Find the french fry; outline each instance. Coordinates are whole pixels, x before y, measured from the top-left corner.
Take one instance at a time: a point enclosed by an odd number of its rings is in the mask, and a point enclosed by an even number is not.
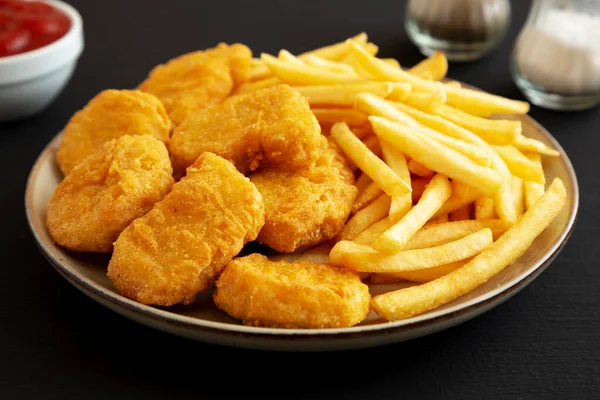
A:
[[[368,123],[367,115],[353,108],[312,108],[311,110],[321,125],[332,125],[339,122],[344,122],[351,126],[359,126]]]
[[[432,81],[433,80],[433,76],[430,72],[426,71],[424,71],[419,74],[415,76],[417,76],[424,80]]]
[[[449,80],[444,82],[444,85],[453,87],[457,88],[461,88],[463,86],[457,81],[453,81]]]
[[[283,61],[264,52],[261,57],[273,74],[286,83],[293,85],[318,85],[337,84],[362,81],[363,79],[358,76],[336,73],[305,65],[300,65],[287,61]]]
[[[430,56],[409,69],[408,68],[408,72],[414,75],[421,76],[423,72],[427,72],[431,75],[431,79],[437,81],[442,79],[446,76],[448,69],[448,61],[444,53],[440,51],[436,51]]]
[[[476,134],[490,144],[499,145],[508,145],[514,143],[521,134],[522,130],[521,122],[516,120],[502,120],[486,119],[471,115],[463,111],[453,107],[445,105],[440,105],[439,107],[427,109],[426,111],[431,111],[438,115],[467,129]]]
[[[417,130],[419,134],[425,135],[458,152],[471,159],[478,164],[484,166],[489,166],[491,161],[489,156],[486,151],[478,146],[448,136],[438,132],[423,125],[409,115],[395,106],[399,103],[392,103],[375,96],[368,93],[358,95],[355,104],[358,109],[368,114],[375,116],[380,116],[390,120],[403,123]]]
[[[402,102],[418,109],[423,110],[429,113],[435,113],[440,107],[446,103],[446,96],[445,91],[441,90],[431,92],[417,92],[411,91],[410,93]]]
[[[353,106],[357,96],[361,93],[366,92],[379,96],[384,97],[388,96],[394,90],[394,84],[387,82],[370,82],[366,83],[356,83],[329,85],[309,86],[298,86],[293,88],[306,98],[312,106],[321,106],[325,105],[332,106]]]
[[[374,251],[368,246],[360,245],[351,241],[347,240],[339,240],[331,249],[329,255],[329,261],[332,265],[340,267],[344,267],[343,255],[345,252],[353,249],[356,250],[358,249],[366,251]]]
[[[393,283],[405,280],[415,282],[425,283],[441,277],[450,273],[465,265],[471,258],[459,261],[452,263],[430,268],[419,270],[399,272],[400,273],[374,273],[370,274],[370,282],[374,284]]]
[[[391,273],[424,269],[445,265],[475,256],[493,243],[491,230],[487,228],[457,240],[439,246],[420,249],[408,250],[389,255],[370,250],[364,250],[362,245],[358,245],[358,250],[350,246],[342,252],[342,257],[344,266],[358,272],[383,273]]]
[[[406,82],[410,83],[415,91],[431,92],[442,89],[446,92],[447,100],[448,104],[474,115],[481,116],[488,116],[493,113],[514,114],[526,114],[529,110],[529,104],[525,102],[513,100],[483,92],[469,89],[450,86],[439,82],[424,80],[409,73],[401,69],[397,69],[374,57],[367,52],[360,46],[348,41],[350,51],[363,66],[368,71],[378,80],[402,82]]]
[[[355,186],[357,187],[358,191],[358,196],[367,188],[372,181],[370,177],[366,174],[361,172],[357,179],[355,181]]]
[[[395,101],[404,101],[411,95],[412,89],[411,84],[403,83],[399,83],[395,82],[391,84],[393,85],[393,89],[391,93],[387,97],[389,99]],[[385,97],[387,96],[379,96],[381,97]]]
[[[419,163],[413,159],[411,159],[408,163],[408,168],[411,173],[420,177],[425,178],[431,178],[436,173]]]
[[[398,69],[402,68],[401,67],[401,65],[396,59],[392,58],[383,58],[380,60]]]
[[[360,62],[351,54],[349,54],[341,60],[341,62],[348,65],[352,67],[357,74],[365,80],[374,81],[376,80],[374,76],[364,68]]]
[[[525,208],[526,210],[530,209],[537,200],[542,196],[545,190],[545,185],[529,181],[524,181],[524,194]],[[529,153],[525,155],[533,162],[540,167],[542,167],[542,158],[540,153]]]
[[[254,57],[251,61],[249,73],[249,81],[261,80],[266,79],[273,76],[270,70],[263,60],[255,58]]]
[[[536,152],[545,155],[557,157],[561,154],[556,150],[550,148],[543,143],[535,139],[522,136],[519,136],[513,144],[519,151],[524,152]]]
[[[511,180],[511,193],[515,206],[517,218],[519,218],[523,215],[524,211],[525,204],[524,195],[524,182],[520,177],[513,176]]]
[[[375,250],[386,253],[394,253],[402,250],[413,235],[429,220],[451,195],[451,187],[447,178],[443,175],[437,174],[426,187],[418,203],[409,210],[407,214],[389,229],[382,234],[372,245]]]
[[[303,53],[297,57],[301,59],[311,55],[326,59],[335,61],[339,60],[347,55],[349,51],[347,40],[354,42],[361,46],[366,45],[368,37],[366,33],[362,32],[342,42],[337,43],[319,48]]]
[[[560,179],[556,178],[542,197],[509,229],[499,239],[484,250],[464,266],[449,274],[425,284],[386,293],[373,297],[371,304],[373,309],[386,320],[392,321],[408,318],[436,308],[453,300],[474,289],[501,271],[507,266],[518,259],[529,247],[535,238],[546,229],[566,204],[567,195],[564,185]]]
[[[355,164],[364,172],[368,174],[374,182],[378,184],[384,192],[390,196],[400,196],[411,192],[411,188],[399,177],[392,171],[390,167],[368,149],[350,130],[346,123],[337,123],[332,127],[331,136],[346,155]]]
[[[427,223],[418,231],[414,235],[405,246],[404,250],[418,249],[437,246],[456,240],[486,228],[490,229],[495,240],[506,231],[507,227],[502,221],[496,219],[482,221],[470,220],[436,223]],[[354,242],[365,245],[371,245],[379,236],[393,225],[393,222],[387,218],[381,220],[374,224],[354,238]]]
[[[544,172],[541,166],[528,159],[525,155],[512,146],[493,146],[494,149],[504,161],[512,174],[525,180],[534,182],[536,183],[545,184],[545,179]]]
[[[306,66],[307,64],[303,62],[303,61],[296,57],[288,51],[284,49],[281,49],[278,54],[278,58],[283,61],[300,66]]]
[[[466,220],[470,220],[471,218],[472,209],[473,203],[469,203],[456,210],[451,212],[448,215],[450,223],[451,222],[461,221]]]
[[[351,210],[351,214],[355,214],[364,208],[378,198],[383,192],[381,188],[374,182],[371,182],[362,192],[357,198],[352,206]]]
[[[474,215],[476,220],[491,220],[497,217],[496,211],[494,207],[494,202],[493,198],[486,196],[480,196],[475,200],[474,205]]]
[[[357,73],[352,66],[339,62],[335,61],[331,61],[314,55],[308,55],[302,58],[302,59],[307,65],[327,70],[331,72],[338,73],[353,75],[357,75]]]
[[[409,186],[411,186],[411,179],[406,160],[402,153],[388,142],[382,141],[380,143],[382,150],[384,160],[389,167]],[[392,197],[389,216],[392,220],[396,221],[403,217],[409,210],[412,206],[412,196],[410,193],[400,196]]]
[[[338,236],[340,240],[352,240],[363,231],[376,222],[384,218],[388,215],[391,202],[391,198],[387,194],[383,194],[377,199],[361,210],[356,213],[352,218],[350,218]]]
[[[280,79],[276,77],[271,77],[244,83],[240,86],[232,93],[235,94],[250,93],[260,89],[262,89],[275,86],[282,83]]]
[[[378,53],[379,49],[379,47],[373,43],[372,42],[368,42],[363,46],[364,50],[372,56],[374,56]]]
[[[483,194],[494,194],[502,184],[502,178],[498,173],[489,168],[480,166],[465,156],[451,149],[428,137],[415,135],[407,125],[390,121],[384,118],[373,116],[368,117],[376,134],[382,139],[391,143],[413,159],[430,169],[454,179],[467,182]]]

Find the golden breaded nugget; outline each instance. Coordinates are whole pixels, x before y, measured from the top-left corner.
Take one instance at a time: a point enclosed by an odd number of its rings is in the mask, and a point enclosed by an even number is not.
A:
[[[265,223],[256,240],[280,252],[291,252],[301,247],[314,245],[333,238],[341,231],[347,219],[358,191],[354,184],[354,176],[341,152],[335,143],[323,137],[320,154],[315,163],[308,167],[292,172],[276,167],[268,168],[249,176],[261,194],[265,204]]]
[[[127,135],[107,142],[101,150],[89,156],[75,167],[58,186],[47,204],[47,224],[51,236],[59,244],[74,251],[93,252],[110,252],[117,237],[133,220],[145,214],[170,191],[173,184],[172,171],[168,153],[164,143],[148,135],[134,136]]]
[[[73,115],[64,129],[60,145],[56,155],[57,162],[64,175],[68,174],[75,166],[89,155],[100,149],[106,142],[124,135],[151,135],[164,142],[168,142],[171,126],[165,110],[161,102],[154,95],[135,90],[120,90],[110,89],[99,92],[84,108]]]
[[[204,107],[219,103],[225,99],[235,87],[248,79],[252,51],[243,44],[234,44],[230,46],[221,42],[218,46],[204,51],[198,51],[185,54],[172,59],[166,63],[157,66],[149,73],[148,78],[139,85],[140,90],[154,94],[164,103],[168,114],[175,126],[179,125],[190,114]]]
[[[174,185],[172,191],[148,213],[132,222],[117,239],[108,268],[108,276],[120,293],[141,303],[167,306],[179,303],[188,304],[194,301],[197,293],[212,286],[224,267],[242,248],[246,242],[254,240],[264,223],[264,207],[260,193],[250,181],[236,170],[230,162],[211,153],[203,153],[187,171],[187,175]]]
[[[266,257],[256,253],[248,256],[231,260],[217,281],[214,296],[215,305],[230,315],[243,321],[245,325],[288,328],[332,328],[353,326],[366,318],[369,313],[371,296],[367,285],[362,283],[358,275],[352,271],[327,264],[319,264],[309,261],[299,261],[290,263],[283,261],[271,261]]]
[[[320,144],[320,127],[306,99],[288,85],[280,85],[260,90],[246,96],[234,98],[216,106],[207,108],[193,114],[174,130],[169,147],[176,171],[182,171],[204,152],[212,152],[232,161],[239,171],[246,174],[261,167],[279,165],[288,170],[294,170],[308,165],[316,158]]]

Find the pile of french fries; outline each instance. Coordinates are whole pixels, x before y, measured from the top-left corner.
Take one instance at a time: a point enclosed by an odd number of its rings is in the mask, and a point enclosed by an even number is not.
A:
[[[359,272],[373,283],[385,283],[406,280],[419,284],[372,297],[372,308],[381,316],[390,321],[408,318],[436,308],[474,289],[518,259],[564,207],[567,200],[566,190],[560,179],[554,179],[547,188],[541,156],[558,157],[559,153],[539,141],[522,136],[521,121],[509,115],[527,114],[530,104],[463,87],[460,83],[446,79],[448,64],[445,55],[439,52],[410,68],[403,69],[396,60],[375,57],[379,48],[362,33],[344,41],[296,56],[282,49],[277,56],[265,54],[253,61],[250,82],[237,88],[236,95],[242,96],[261,88],[287,83],[307,98],[325,134],[330,135],[346,155],[355,171],[359,194],[349,219],[329,255],[330,262]]]

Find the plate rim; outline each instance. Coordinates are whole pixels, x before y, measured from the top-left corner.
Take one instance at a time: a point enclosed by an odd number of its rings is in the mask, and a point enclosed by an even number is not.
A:
[[[579,208],[579,186],[574,168],[567,154],[553,135],[539,123],[528,115],[521,115],[530,125],[544,136],[560,154],[559,158],[570,178],[573,186],[572,203],[566,225],[559,237],[547,252],[523,274],[465,303],[456,305],[443,310],[435,310],[409,318],[396,321],[339,328],[294,329],[259,327],[240,325],[223,322],[209,321],[175,313],[136,302],[106,288],[82,275],[66,260],[57,251],[57,245],[46,241],[38,231],[45,228],[37,224],[33,209],[34,183],[42,164],[56,147],[61,137],[62,131],[55,135],[38,156],[30,171],[26,184],[25,199],[25,209],[28,225],[37,245],[49,262],[61,275],[65,275],[68,281],[75,286],[79,285],[117,307],[121,307],[161,323],[199,330],[254,337],[302,338],[311,339],[333,337],[337,338],[368,334],[384,334],[392,331],[413,329],[434,325],[470,312],[518,290],[536,278],[555,258],[567,242],[575,227]]]

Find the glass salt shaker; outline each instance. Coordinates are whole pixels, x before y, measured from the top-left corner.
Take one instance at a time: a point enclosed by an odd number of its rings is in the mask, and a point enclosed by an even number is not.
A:
[[[541,107],[558,110],[580,110],[590,108],[600,103],[600,0],[534,0],[529,13],[528,18],[515,43],[511,64],[512,74],[516,84],[530,102]]]
[[[493,50],[504,37],[510,23],[511,9],[510,0],[409,0],[406,7],[405,18],[405,29],[412,42],[418,47],[422,54],[428,56],[438,50],[444,52],[449,61],[470,61],[478,59]]]

